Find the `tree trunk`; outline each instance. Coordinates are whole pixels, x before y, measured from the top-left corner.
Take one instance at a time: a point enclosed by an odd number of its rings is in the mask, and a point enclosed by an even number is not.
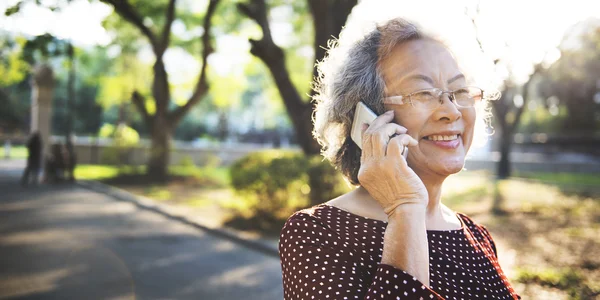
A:
[[[313,137],[312,133],[313,129],[312,117],[313,109],[313,104],[307,104],[302,111],[297,114],[299,115],[298,119],[301,119],[296,122],[295,130],[298,143],[300,144],[303,150],[304,154],[309,155],[316,155],[320,153],[320,147],[317,141]],[[306,122],[307,119],[312,121],[310,122]]]
[[[509,128],[503,128],[501,133],[500,144],[500,158],[499,162],[497,166],[497,179],[503,179],[507,178],[511,175],[510,158],[510,152],[512,144],[512,132],[507,129]]]
[[[312,136],[312,132],[313,126],[311,117],[313,110],[313,104],[303,101],[300,95],[291,81],[288,71],[285,65],[285,56],[283,50],[277,46],[273,44],[268,48],[271,52],[267,53],[260,52],[259,44],[255,43],[252,54],[262,59],[269,69],[275,82],[286,108],[287,113],[291,120],[298,143],[306,155],[319,154],[320,147],[316,141]]]
[[[311,117],[315,106],[309,101],[304,101],[301,95],[291,81],[289,72],[286,67],[284,51],[279,46],[275,44],[271,36],[268,18],[268,7],[264,0],[253,0],[246,3],[238,3],[238,7],[242,13],[257,22],[263,32],[263,37],[259,40],[250,39],[251,47],[251,53],[262,60],[269,69],[275,82],[284,103],[288,115],[292,122],[298,143],[306,155],[320,154],[320,147],[312,135],[313,126]],[[332,37],[338,37],[353,7],[357,4],[357,0],[307,0],[313,20],[315,35],[313,46],[315,53],[314,62],[322,60],[326,53],[327,41]],[[316,66],[313,70],[313,77],[318,75]],[[312,88],[308,93],[312,96],[314,92]]]
[[[166,119],[162,118],[155,118],[151,134],[152,135],[151,140],[150,156],[147,167],[147,176],[153,180],[160,181],[165,181],[168,176],[168,171],[170,148],[170,143],[171,129]]]
[[[496,215],[503,215],[507,212],[503,209],[504,203],[504,199],[500,187],[502,181],[511,176],[510,153],[512,147],[513,137],[513,132],[510,125],[503,120],[501,128],[499,144],[500,159],[497,165],[496,172],[496,177],[493,184],[494,186],[493,199],[491,212]]]

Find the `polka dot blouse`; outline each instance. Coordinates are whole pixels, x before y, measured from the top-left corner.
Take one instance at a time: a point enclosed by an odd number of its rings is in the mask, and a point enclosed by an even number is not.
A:
[[[495,244],[486,228],[476,224],[464,214],[458,214],[464,226],[460,229],[443,231],[428,230],[430,270],[430,282],[428,287],[411,275],[400,269],[381,263],[384,233],[388,222],[362,217],[329,205],[321,204],[309,209],[297,212],[289,218],[282,230],[280,239],[279,248],[283,277],[284,299],[489,299],[520,299],[513,289],[498,264]]]

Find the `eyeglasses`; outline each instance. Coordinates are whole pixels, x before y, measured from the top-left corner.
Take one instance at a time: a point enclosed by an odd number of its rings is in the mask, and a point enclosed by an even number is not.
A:
[[[453,91],[446,91],[436,88],[420,90],[406,95],[402,95],[386,97],[384,99],[384,104],[401,105],[409,103],[415,108],[434,109],[441,105],[444,102],[442,97],[445,93],[449,95],[449,99],[459,108],[465,108],[472,107],[483,99],[484,95],[484,91],[477,87],[468,86],[457,89]],[[493,94],[489,96],[490,99],[499,98],[498,95]]]

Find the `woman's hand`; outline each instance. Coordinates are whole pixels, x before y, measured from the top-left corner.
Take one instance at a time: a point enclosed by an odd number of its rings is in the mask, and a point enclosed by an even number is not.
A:
[[[361,165],[358,175],[359,182],[382,207],[389,217],[399,205],[406,203],[417,203],[425,208],[428,203],[428,193],[424,184],[414,171],[408,166],[402,152],[406,146],[411,147],[418,145],[418,141],[407,134],[406,128],[392,122],[394,115],[393,111],[388,111],[375,119],[370,125],[363,124]]]

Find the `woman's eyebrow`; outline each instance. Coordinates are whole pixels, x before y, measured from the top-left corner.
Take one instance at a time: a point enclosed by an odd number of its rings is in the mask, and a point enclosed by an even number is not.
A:
[[[407,77],[406,80],[416,79],[417,80],[422,80],[427,82],[431,84],[432,85],[434,85],[434,81],[429,77],[421,74],[415,74]]]
[[[462,74],[459,74],[455,76],[446,82],[449,84],[450,84],[455,81],[462,78],[463,79],[466,77]]]
[[[416,75],[412,75],[406,78],[407,80],[414,79],[426,81],[432,85],[434,84],[434,80],[429,77],[421,74],[414,74]],[[448,84],[450,84],[455,81],[462,78],[464,79],[466,77],[462,74],[459,74],[455,76],[447,81]]]

